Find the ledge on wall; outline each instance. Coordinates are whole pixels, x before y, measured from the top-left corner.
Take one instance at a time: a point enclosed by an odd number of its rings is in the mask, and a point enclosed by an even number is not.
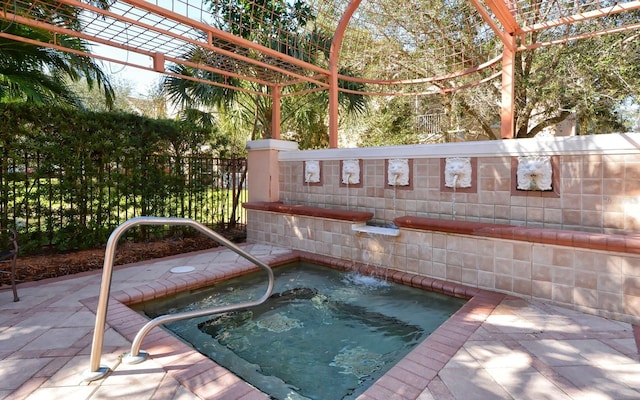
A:
[[[244,208],[250,210],[266,211],[294,215],[299,215],[338,220],[363,223],[373,218],[373,213],[369,212],[355,211],[334,209],[312,206],[283,204],[282,202],[250,202],[242,204]]]
[[[393,219],[396,226],[403,228],[434,231],[522,241],[555,245],[575,247],[623,253],[640,254],[640,236],[604,234],[565,230],[540,228],[534,228],[478,222],[445,220],[411,216],[404,216]]]
[[[351,229],[356,232],[364,233],[372,235],[397,237],[400,233],[398,228],[387,227],[371,225],[361,224],[354,224]]]
[[[609,154],[637,154],[640,141],[640,133],[612,133],[595,135],[559,137],[477,141],[452,143],[420,144],[396,146],[308,150],[283,152],[279,153],[279,161],[303,161],[309,159],[320,160],[373,159],[407,158],[412,159],[458,157],[462,154],[466,157],[489,157],[535,155],[582,155]]]

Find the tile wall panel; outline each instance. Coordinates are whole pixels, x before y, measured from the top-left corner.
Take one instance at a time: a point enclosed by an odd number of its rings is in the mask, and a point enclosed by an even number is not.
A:
[[[606,155],[559,155],[559,168],[553,173],[560,173],[559,197],[545,196],[537,192],[524,192],[512,193],[511,157],[477,157],[477,190],[473,193],[442,192],[440,188],[443,175],[439,158],[417,158],[413,160],[413,180],[411,190],[386,185],[385,159],[363,159],[362,187],[340,187],[340,160],[321,160],[321,185],[308,185],[303,182],[303,161],[280,162],[280,178],[281,202],[374,212],[375,220],[384,222],[403,215],[412,215],[433,218],[502,223],[524,226],[620,234],[632,232],[640,233],[640,154]]]

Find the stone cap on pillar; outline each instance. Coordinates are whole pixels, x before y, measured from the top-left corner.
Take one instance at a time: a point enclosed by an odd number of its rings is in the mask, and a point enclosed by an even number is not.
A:
[[[248,141],[245,148],[249,151],[256,150],[267,150],[290,151],[294,151],[298,150],[298,142],[289,141],[274,139],[262,139],[260,140],[256,140]]]

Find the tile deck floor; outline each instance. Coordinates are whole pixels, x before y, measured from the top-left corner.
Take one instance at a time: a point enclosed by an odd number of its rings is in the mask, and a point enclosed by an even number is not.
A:
[[[121,362],[121,356],[128,351],[136,332],[146,321],[124,305],[192,287],[203,281],[217,280],[251,268],[251,264],[228,250],[211,250],[118,267],[114,270],[105,337],[101,362],[113,370],[106,378],[89,383],[82,382],[82,372],[88,372],[97,298],[101,279],[100,271],[19,285],[20,302],[13,303],[10,289],[0,288],[0,399],[58,400],[139,399],[185,400],[190,399],[268,399],[268,397],[157,327],[144,339],[142,348],[150,352],[151,358],[135,366]],[[640,327],[605,319],[535,301],[481,291],[457,313],[361,396],[362,400],[418,399],[422,400],[531,399],[640,399]],[[268,263],[281,262],[295,254],[286,249],[261,245],[243,245],[251,254]],[[171,274],[171,267],[193,265],[197,271],[187,274]]]

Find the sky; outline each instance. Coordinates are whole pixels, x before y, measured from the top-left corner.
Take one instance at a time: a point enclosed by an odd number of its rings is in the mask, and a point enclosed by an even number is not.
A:
[[[131,93],[133,97],[144,97],[148,94],[150,90],[163,75],[161,74],[133,67],[126,66],[121,64],[98,60],[102,63],[102,68],[104,72],[117,81],[123,81],[129,83],[133,90]],[[114,59],[119,59],[134,64],[150,67],[152,67],[153,63],[151,58],[146,56],[135,53],[113,48],[106,46],[95,46],[92,50],[93,53]]]

